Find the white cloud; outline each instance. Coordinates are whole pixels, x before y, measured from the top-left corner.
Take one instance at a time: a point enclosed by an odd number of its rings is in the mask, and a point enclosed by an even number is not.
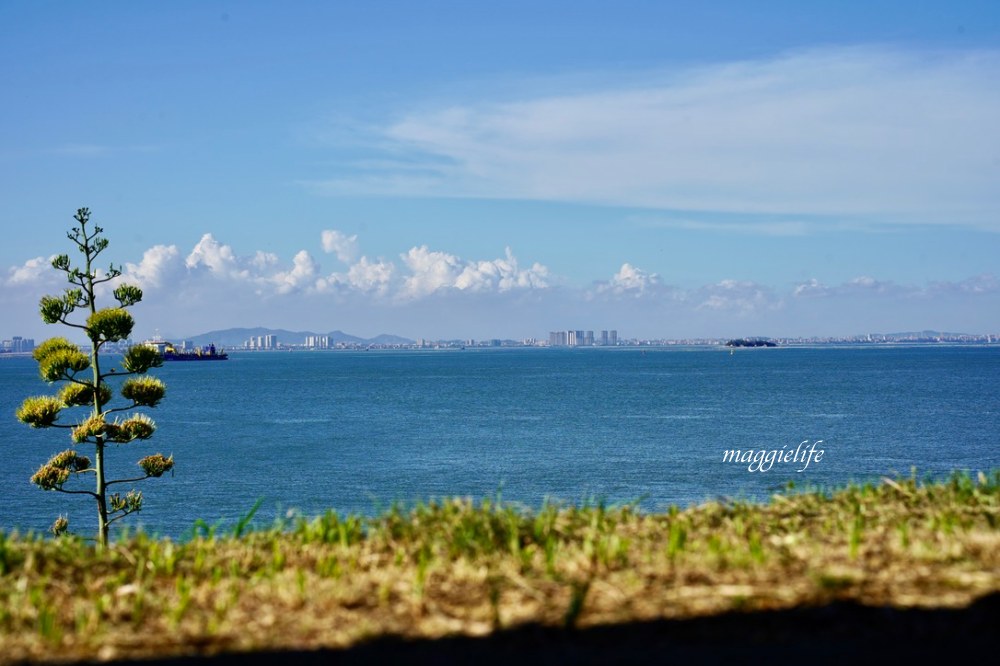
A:
[[[158,288],[164,286],[169,286],[170,282],[180,277],[184,270],[184,265],[180,260],[180,253],[176,245],[157,245],[146,250],[139,264],[125,263],[124,281],[135,283],[143,289]]]
[[[696,310],[723,311],[741,315],[747,315],[780,308],[783,304],[782,300],[768,287],[749,281],[742,281],[727,279],[711,285],[704,286],[692,295],[697,302]]]
[[[354,261],[357,257],[359,253],[359,248],[357,240],[357,234],[349,236],[337,230],[324,230],[321,234],[321,241],[324,252],[335,254],[340,261],[348,264]]]
[[[980,296],[1000,293],[1000,282],[994,274],[986,273],[955,282],[949,281],[939,281],[931,282],[924,286],[898,284],[892,281],[879,280],[870,276],[859,276],[839,285],[829,286],[812,279],[797,285],[792,292],[793,296],[803,298],[848,297],[876,296],[880,297],[909,298],[934,298],[944,296]]]
[[[513,255],[511,250],[508,246],[505,250],[505,258],[486,261],[468,262],[453,285],[460,290],[505,292],[514,289],[543,289],[548,287],[548,269],[537,262],[527,269],[520,269],[517,260]]]
[[[1000,51],[958,52],[924,54],[871,48],[830,48],[762,60],[722,64],[646,76],[646,85],[502,102],[481,102],[413,112],[382,128],[371,147],[388,158],[382,166],[369,164],[358,180],[341,179],[324,184],[328,192],[543,199],[712,212],[854,216],[873,222],[963,224],[1000,231],[1000,197],[997,192],[1000,116]],[[801,233],[811,222],[760,225],[762,233]]]
[[[902,297],[917,294],[922,290],[916,287],[905,287],[890,281],[879,280],[870,276],[859,276],[839,285],[832,286],[826,285],[813,278],[805,282],[796,285],[792,292],[793,296],[799,298],[822,298],[836,296],[850,296],[857,297],[875,295],[894,295]]]
[[[545,289],[548,285],[548,269],[537,262],[527,269],[521,269],[510,248],[506,249],[505,258],[500,259],[468,262],[448,253],[430,250],[425,245],[411,248],[407,253],[400,255],[404,264],[409,270],[409,275],[404,278],[399,297],[404,298],[421,298],[440,290],[451,289],[473,292],[490,291],[505,292],[515,289]]]
[[[401,255],[403,262],[410,271],[410,275],[404,279],[403,293],[408,296],[418,298],[428,295],[439,289],[453,286],[462,269],[461,262],[458,257],[443,252],[431,251],[425,246],[413,247],[405,254]]]
[[[620,269],[608,282],[599,284],[597,288],[597,292],[610,292],[616,294],[628,294],[638,297],[656,290],[663,286],[662,278],[655,273],[649,273],[626,262]]]
[[[270,278],[277,286],[277,293],[284,294],[305,288],[313,287],[316,280],[319,268],[307,251],[303,250],[297,253],[293,259],[293,267],[287,271],[279,271]]]
[[[35,285],[52,285],[58,276],[56,270],[52,268],[51,263],[55,256],[55,254],[47,259],[42,256],[27,260],[20,266],[15,266],[8,269],[8,276],[4,285],[21,287]]]
[[[945,292],[956,291],[969,294],[990,294],[1000,292],[1000,281],[994,274],[981,274],[956,283],[948,282],[938,282],[934,283],[929,287],[929,291],[934,292]]]
[[[538,262],[523,268],[508,247],[503,258],[489,260],[467,260],[446,252],[430,250],[426,245],[415,247],[401,255],[402,267],[382,259],[373,260],[364,255],[344,271],[323,275],[320,266],[305,249],[295,254],[290,267],[284,268],[276,255],[261,251],[250,257],[239,257],[231,246],[219,241],[211,234],[204,234],[179,267],[184,274],[175,280],[193,289],[205,279],[242,285],[261,297],[272,295],[283,296],[294,292],[383,298],[396,302],[420,300],[440,291],[479,293],[547,289],[550,271]],[[148,251],[139,265],[128,264],[130,276],[143,284],[160,284],[167,266],[177,253],[174,247],[157,246]],[[324,236],[325,247],[345,257],[358,246],[356,236],[345,237],[332,232]]]
[[[386,295],[389,290],[396,272],[396,268],[394,264],[380,260],[373,262],[363,256],[357,263],[351,266],[347,274],[347,283],[353,288],[367,294],[374,294],[380,296]]]
[[[278,256],[274,253],[266,252],[258,250],[250,262],[251,266],[252,266],[259,271],[263,271],[278,264],[279,260]]]
[[[829,288],[813,277],[807,281],[796,285],[792,293],[794,297],[805,297],[822,296],[827,294]]]
[[[783,299],[769,287],[750,281],[726,280],[692,289],[685,289],[665,284],[659,275],[644,270],[626,262],[609,280],[595,283],[595,287],[584,294],[585,299],[594,300],[600,296],[604,300],[641,302],[645,306],[660,305],[669,306],[672,312],[697,312],[744,315],[773,311],[783,307]]]
[[[862,331],[928,329],[1000,333],[1000,280],[990,272],[962,280],[930,282],[922,285],[902,284],[867,274],[833,285],[811,278],[782,291],[753,281],[730,279],[692,288],[669,285],[657,274],[627,261],[608,278],[581,289],[565,286],[540,263],[522,266],[509,248],[496,259],[469,259],[418,244],[394,261],[363,256],[340,272],[326,273],[307,250],[298,251],[289,261],[264,250],[242,256],[210,234],[203,235],[187,255],[175,245],[151,246],[136,263],[126,263],[122,280],[150,290],[143,301],[141,321],[148,329],[187,334],[218,327],[259,324],[320,329],[337,327],[357,332],[365,321],[383,331],[412,336],[537,335],[547,330],[569,326],[617,328],[623,336],[656,337],[738,336],[747,334],[794,335],[850,334]],[[37,299],[43,293],[58,293],[65,280],[42,256],[9,268],[0,283],[0,302],[11,315],[6,328],[38,335]]]
[[[220,277],[241,278],[249,277],[249,271],[240,267],[239,262],[231,246],[223,244],[216,240],[211,233],[205,233],[187,257],[185,263],[188,268],[194,270],[203,268]],[[260,255],[255,258],[259,259]]]

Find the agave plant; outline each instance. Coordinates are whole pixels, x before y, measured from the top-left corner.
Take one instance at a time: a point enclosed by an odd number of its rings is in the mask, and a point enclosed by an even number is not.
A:
[[[65,273],[71,286],[62,296],[44,296],[40,303],[41,317],[46,324],[60,323],[83,331],[90,342],[89,353],[62,337],[52,338],[39,345],[33,353],[42,379],[49,383],[64,383],[57,395],[33,396],[25,399],[16,414],[18,419],[34,428],[68,428],[73,444],[93,447],[93,459],[70,448],[52,457],[31,477],[31,481],[44,490],[91,496],[96,501],[98,512],[98,542],[106,547],[111,524],[142,508],[143,494],[133,488],[122,494],[108,490],[120,484],[133,484],[151,477],[159,477],[173,468],[173,458],[157,453],[139,459],[136,477],[109,480],[106,475],[106,457],[109,447],[151,438],[156,426],[149,417],[133,410],[154,407],[164,398],[165,386],[162,381],[145,373],[149,370],[163,363],[156,350],[143,346],[132,346],[125,354],[118,369],[102,370],[102,349],[107,343],[128,340],[135,322],[127,309],[141,301],[142,291],[136,286],[121,284],[112,291],[118,306],[99,309],[96,304],[97,287],[120,278],[121,269],[114,266],[103,272],[95,269],[95,259],[109,246],[99,226],[88,229],[90,211],[81,207],[73,218],[80,224],[67,234],[83,255],[83,269],[72,266],[68,255],[59,255],[51,261],[54,268]],[[129,376],[118,389],[125,405],[111,407],[113,393],[107,379],[118,376]],[[94,475],[94,490],[66,488],[67,483],[84,475]],[[59,422],[63,410],[85,407],[87,415],[71,423]],[[52,526],[53,533],[60,534],[68,528],[68,520],[61,515]],[[89,312],[83,324],[69,319],[78,309]]]

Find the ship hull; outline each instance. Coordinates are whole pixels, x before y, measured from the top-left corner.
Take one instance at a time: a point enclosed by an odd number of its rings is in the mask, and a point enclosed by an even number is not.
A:
[[[163,361],[219,361],[228,359],[228,355],[224,353],[208,354],[172,354],[168,353],[163,355]]]

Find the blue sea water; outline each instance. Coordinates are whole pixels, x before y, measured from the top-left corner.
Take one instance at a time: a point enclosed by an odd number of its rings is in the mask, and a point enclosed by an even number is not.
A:
[[[159,425],[155,438],[110,450],[113,475],[134,476],[136,459],[156,451],[175,455],[175,474],[143,482],[145,509],[122,522],[174,537],[184,536],[197,518],[229,525],[263,497],[258,525],[294,510],[310,516],[328,509],[373,514],[392,504],[453,496],[492,497],[536,507],[545,500],[633,502],[650,511],[717,498],[763,499],[789,482],[830,487],[897,474],[944,475],[954,470],[984,471],[1000,467],[1000,347],[829,347],[725,350],[715,348],[511,349],[390,352],[290,352],[233,353],[228,362],[168,364],[155,372],[169,387],[163,404],[149,412]],[[67,513],[76,531],[92,534],[96,525],[92,499],[41,491],[27,479],[52,454],[70,447],[67,430],[33,430],[17,422],[13,412],[24,397],[53,391],[38,378],[35,362],[24,357],[0,359],[1,530],[44,530],[58,513]],[[766,472],[748,472],[748,465],[722,461],[726,449],[784,450],[820,440],[823,457],[809,465],[776,463]]]

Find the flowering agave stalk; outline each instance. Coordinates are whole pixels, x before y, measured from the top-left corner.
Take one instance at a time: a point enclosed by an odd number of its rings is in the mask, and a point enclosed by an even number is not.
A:
[[[81,207],[74,217],[80,225],[67,234],[83,255],[83,269],[73,267],[67,255],[59,255],[52,260],[53,267],[65,273],[71,285],[62,296],[44,296],[40,303],[41,317],[46,324],[60,323],[83,331],[90,342],[89,355],[63,337],[52,338],[39,345],[33,353],[42,378],[51,384],[58,382],[65,384],[56,396],[29,396],[17,411],[18,419],[34,428],[64,428],[69,430],[74,444],[94,446],[94,461],[71,448],[53,456],[30,479],[42,489],[71,494],[89,495],[96,500],[99,520],[99,544],[107,546],[110,524],[142,509],[142,493],[131,488],[124,495],[108,490],[117,484],[129,484],[162,475],[173,468],[173,458],[156,453],[138,460],[140,471],[132,478],[107,480],[105,457],[109,447],[151,438],[156,426],[148,416],[131,411],[141,407],[155,407],[165,395],[165,386],[159,379],[145,374],[151,368],[161,366],[162,360],[156,350],[145,346],[133,346],[125,354],[118,370],[101,371],[101,350],[105,344],[126,339],[130,336],[135,321],[126,309],[141,301],[142,291],[136,286],[120,285],[112,292],[119,306],[98,309],[95,300],[95,288],[119,277],[122,271],[112,264],[107,272],[100,272],[94,266],[95,260],[108,245],[99,226],[88,231],[89,210]],[[106,380],[114,376],[128,376],[120,387],[120,394],[129,404],[111,408],[112,391]],[[57,423],[62,410],[74,407],[87,407],[89,415],[73,424]],[[74,477],[91,474],[95,477],[95,490],[73,490],[63,487]],[[52,526],[53,533],[61,534],[69,525],[61,515]],[[77,310],[90,311],[84,323],[71,322],[69,318]]]

